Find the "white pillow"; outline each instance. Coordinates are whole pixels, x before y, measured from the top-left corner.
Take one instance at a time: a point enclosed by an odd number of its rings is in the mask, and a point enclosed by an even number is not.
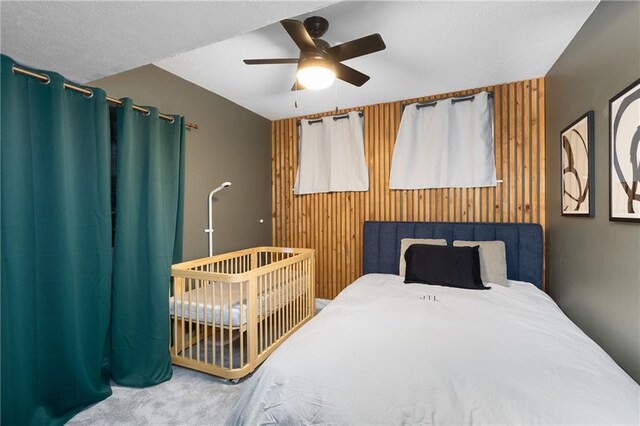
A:
[[[405,238],[401,240],[400,254],[399,265],[399,275],[405,276],[406,270],[406,264],[405,260],[404,255],[406,251],[411,245],[416,244],[422,244],[442,246],[446,246],[448,242],[444,239],[419,239]]]
[[[453,246],[458,247],[468,247],[479,246],[479,251],[481,274],[481,278],[484,284],[490,283],[504,286],[508,286],[506,259],[506,250],[504,241],[465,241],[457,240],[453,242]]]

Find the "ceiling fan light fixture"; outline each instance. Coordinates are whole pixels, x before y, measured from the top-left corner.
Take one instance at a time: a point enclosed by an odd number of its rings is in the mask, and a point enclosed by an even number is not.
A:
[[[381,36],[377,33],[332,46],[321,38],[330,26],[325,18],[313,16],[306,19],[303,23],[297,20],[285,19],[279,22],[299,49],[300,53],[299,58],[244,59],[244,63],[248,65],[281,64],[298,64],[296,79],[291,91],[297,92],[302,89],[320,90],[328,87],[333,84],[335,80],[339,79],[356,87],[360,87],[370,80],[369,76],[342,63],[344,61],[371,54],[385,49],[386,46]]]
[[[301,62],[296,75],[298,83],[307,89],[314,90],[320,90],[328,87],[335,81],[336,75],[330,62],[324,59],[312,58],[314,59],[303,60]]]

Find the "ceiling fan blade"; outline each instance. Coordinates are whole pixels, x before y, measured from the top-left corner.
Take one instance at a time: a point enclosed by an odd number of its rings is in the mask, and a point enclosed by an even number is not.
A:
[[[359,87],[368,81],[370,77],[356,70],[341,63],[334,63],[334,70],[336,74],[336,77],[344,81]]]
[[[244,59],[244,63],[248,65],[253,65],[274,64],[297,64],[299,60],[296,58],[282,58],[280,59]]]
[[[314,51],[317,49],[315,44],[302,23],[302,22],[296,20],[286,19],[281,21],[281,23],[284,28],[290,36],[301,51]]]
[[[380,34],[375,34],[371,35],[354,40],[329,48],[326,52],[338,61],[342,61],[358,57],[379,51],[384,50],[386,46]]]

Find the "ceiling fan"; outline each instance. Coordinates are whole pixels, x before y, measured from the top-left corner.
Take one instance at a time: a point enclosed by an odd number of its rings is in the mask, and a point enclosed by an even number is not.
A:
[[[291,90],[301,90],[306,88],[314,90],[322,89],[329,86],[337,78],[359,87],[369,80],[369,76],[341,63],[343,61],[383,50],[387,47],[379,34],[374,34],[331,47],[328,43],[320,38],[328,31],[329,24],[326,19],[318,16],[311,16],[302,22],[289,19],[280,22],[300,50],[299,58],[261,59],[245,59],[244,63],[248,65],[281,64],[297,64],[296,81]]]

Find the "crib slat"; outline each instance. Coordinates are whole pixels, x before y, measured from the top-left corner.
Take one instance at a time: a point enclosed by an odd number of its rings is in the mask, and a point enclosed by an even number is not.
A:
[[[260,355],[262,348],[262,335],[263,325],[261,316],[262,316],[263,309],[261,295],[261,287],[264,280],[264,276],[258,276],[256,279],[257,290],[256,291],[257,295],[256,304],[256,317],[257,325],[256,323],[257,333],[257,339],[256,343],[257,349],[257,354]]]
[[[173,319],[173,355],[176,356],[178,355],[178,303],[179,300],[178,289],[183,287],[179,283],[184,279],[176,277],[173,277],[173,314],[174,312]]]
[[[279,269],[278,272],[278,277],[276,285],[276,295],[275,293],[276,300],[276,304],[275,302],[277,315],[276,328],[276,335],[274,340],[278,340],[281,334],[282,326],[282,313],[280,297],[280,290],[282,282],[284,278],[284,269]]]
[[[240,311],[240,327],[239,331],[240,335],[239,337],[240,341],[240,367],[244,366],[244,338],[245,320],[246,320],[244,312],[248,302],[243,299],[243,288],[245,284],[243,281],[240,286],[240,295],[239,299]]]
[[[286,302],[288,307],[289,315],[289,322],[288,331],[289,333],[295,324],[295,284],[297,263],[290,266],[290,279],[286,291]]]
[[[284,270],[285,277],[283,281],[283,285],[281,287],[281,304],[283,312],[283,331],[281,337],[287,332],[288,324],[288,316],[287,301],[286,297],[287,297],[286,291],[288,286],[289,280],[290,270],[292,269],[288,265]]]
[[[287,324],[286,329],[287,333],[291,328],[292,318],[292,308],[291,310],[293,300],[291,292],[293,281],[293,277],[294,265],[292,265],[287,269],[289,269],[288,274],[288,279],[284,291],[285,303],[287,315]]]
[[[273,305],[275,298],[275,291],[274,284],[277,273],[275,270],[274,272],[270,273],[270,281],[268,297],[269,305],[269,316],[270,328],[269,345],[273,344],[275,333],[275,319],[276,311]]]
[[[187,279],[187,283],[189,291],[188,292],[188,339],[187,343],[189,351],[189,359],[193,359],[192,341],[193,333],[193,316],[191,311],[192,309],[192,293],[194,283],[194,279]]]
[[[229,364],[229,368],[233,369],[233,344],[232,331],[233,327],[232,316],[233,307],[232,309],[233,302],[232,304],[232,289],[231,287],[232,283],[227,283],[228,291],[228,344]]]
[[[195,300],[196,304],[196,325],[195,323],[196,331],[196,359],[200,361],[200,328],[201,320],[199,317],[200,312],[199,295],[199,287],[203,280],[198,279],[194,280],[196,296]],[[206,311],[205,314],[206,316]]]
[[[292,307],[293,297],[291,291],[293,287],[293,272],[295,268],[295,264],[288,267],[289,272],[288,273],[288,278],[285,289],[285,302],[287,313],[287,328],[286,326],[287,333],[292,327]]]
[[[299,321],[298,298],[299,294],[298,290],[300,270],[299,271],[300,264],[296,263],[294,266],[294,276],[291,288],[291,299],[292,309],[294,313],[292,321],[292,327],[296,325]]]
[[[282,313],[282,329],[280,337],[281,337],[286,333],[287,329],[287,319],[288,315],[286,303],[286,289],[288,281],[290,266],[286,266],[283,271],[284,277],[281,283],[280,288],[280,302],[279,306]]]
[[[287,289],[289,284],[290,276],[291,266],[287,266],[285,269],[285,277],[283,285],[281,290],[283,315],[283,331],[282,335],[286,334],[288,330],[288,320],[289,314],[288,307],[288,303],[287,296],[288,298]]]
[[[280,337],[286,333],[289,323],[289,311],[287,308],[287,287],[289,284],[289,272],[292,268],[288,265],[284,270],[284,279],[281,286],[280,294],[281,298],[280,305],[280,309],[282,309],[282,334]]]
[[[303,317],[302,312],[302,303],[301,298],[303,293],[302,288],[304,280],[304,271],[305,263],[303,260],[298,266],[298,271],[296,279],[296,287],[295,294],[297,315],[296,320],[296,324],[300,323]]]
[[[208,341],[209,317],[208,319],[209,314],[209,310],[207,300],[207,290],[209,285],[208,282],[203,282],[203,302],[204,310],[203,329],[204,351],[204,362],[208,363]]]
[[[223,342],[224,336],[224,330],[223,326],[224,320],[224,302],[223,287],[223,283],[216,282],[216,283],[220,289],[219,316],[219,332],[220,340],[219,338],[220,354],[219,365],[224,368],[224,346]]]
[[[211,338],[212,346],[212,365],[217,365],[216,337],[216,315],[215,311],[216,305],[216,282],[212,280],[211,284],[212,288],[211,289],[211,303],[212,319],[211,326],[212,334]]]
[[[254,276],[249,282],[249,296],[248,300],[249,312],[249,326],[248,333],[249,337],[248,358],[248,363],[251,364],[255,363],[258,354],[257,341],[257,307],[258,298],[257,291],[257,281]]]
[[[186,289],[185,288],[188,284],[188,279],[185,279],[184,282],[185,286],[182,290],[181,305],[181,322],[180,320],[181,326],[181,337],[182,343],[180,347],[183,359],[185,356],[185,346],[186,344],[185,339],[185,335],[186,331],[185,328],[186,324],[186,320],[184,311],[185,307],[185,293]]]

